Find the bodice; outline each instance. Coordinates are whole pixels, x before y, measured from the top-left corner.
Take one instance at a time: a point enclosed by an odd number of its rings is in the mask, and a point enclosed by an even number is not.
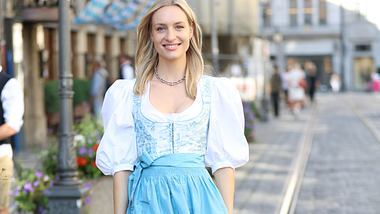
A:
[[[155,159],[164,155],[180,153],[189,153],[205,155],[207,144],[207,136],[209,124],[210,112],[210,103],[211,95],[209,79],[208,77],[203,77],[199,85],[200,97],[195,99],[201,99],[202,109],[198,115],[193,118],[184,120],[176,120],[154,121],[146,116],[144,114],[141,109],[141,96],[133,96],[133,115],[136,138],[138,157],[145,153],[149,154],[154,159]]]

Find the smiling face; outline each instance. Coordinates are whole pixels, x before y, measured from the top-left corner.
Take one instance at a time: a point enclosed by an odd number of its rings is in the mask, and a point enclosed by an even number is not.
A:
[[[189,48],[190,40],[193,34],[193,28],[189,23],[186,14],[177,6],[166,6],[161,8],[154,13],[152,17],[152,21],[151,38],[153,42],[155,48],[159,55],[160,60],[166,60],[170,61],[182,59],[186,59],[186,52]]]

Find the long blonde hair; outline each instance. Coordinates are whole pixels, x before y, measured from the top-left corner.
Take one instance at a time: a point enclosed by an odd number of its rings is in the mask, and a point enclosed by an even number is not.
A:
[[[151,39],[152,21],[152,17],[155,12],[161,8],[167,6],[178,6],[187,16],[189,24],[193,29],[193,35],[190,40],[189,48],[186,53],[186,61],[187,63],[185,73],[186,77],[185,84],[186,92],[188,96],[194,99],[196,97],[197,83],[203,73],[204,67],[204,62],[201,54],[202,42],[202,35],[201,30],[196,20],[195,14],[185,0],[158,0],[148,11],[141,21],[137,29],[137,49],[135,62],[136,76],[136,80],[134,88],[134,92],[137,96],[143,94],[148,80],[152,79],[154,68],[158,61],[159,57]]]

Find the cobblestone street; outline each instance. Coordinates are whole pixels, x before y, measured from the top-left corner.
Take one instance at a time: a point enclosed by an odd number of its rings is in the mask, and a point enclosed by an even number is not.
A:
[[[273,119],[265,124],[261,123],[257,124],[257,142],[251,146],[251,162],[243,168],[238,170],[237,174],[236,213],[257,213],[262,214],[283,213],[285,204],[289,202],[289,213],[351,213],[370,214],[380,212],[380,172],[379,168],[380,158],[380,127],[379,112],[380,96],[371,94],[363,94],[349,93],[336,95],[330,94],[318,94],[317,104],[313,108],[309,107],[302,111],[300,120],[294,120],[285,110],[279,120]],[[301,169],[297,183],[290,201],[286,200],[286,193],[292,183],[292,176],[297,170],[298,163],[301,159],[296,158],[302,154],[302,146],[307,143],[306,133],[309,133],[311,150],[308,156],[304,173]]]
[[[310,156],[295,212],[300,214],[307,213],[323,213],[372,214],[379,213],[380,207],[380,143],[373,131],[380,131],[380,127],[377,123],[380,114],[379,107],[379,100],[374,100],[372,96],[360,96],[355,94],[350,96],[328,97],[324,97],[321,101],[317,109],[318,118],[315,127],[312,151]],[[377,130],[372,130],[365,124],[371,124]]]

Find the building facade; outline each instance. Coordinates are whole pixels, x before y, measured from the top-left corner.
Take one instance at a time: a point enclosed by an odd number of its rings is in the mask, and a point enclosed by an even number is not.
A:
[[[58,0],[45,0],[41,1],[27,0],[16,0],[14,1],[1,1],[2,17],[4,25],[2,25],[4,34],[8,36],[6,40],[6,45],[2,45],[2,50],[7,46],[11,46],[13,50],[7,50],[8,53],[12,52],[13,58],[13,64],[6,63],[4,53],[1,58],[6,67],[12,66],[14,75],[24,87],[25,103],[25,108],[23,134],[23,144],[35,144],[40,145],[47,144],[48,128],[48,124],[57,124],[57,118],[59,114],[49,115],[46,111],[44,103],[44,84],[50,80],[58,80],[59,76],[58,61]],[[90,79],[92,74],[92,66],[93,60],[101,58],[105,61],[111,83],[119,77],[119,63],[118,58],[120,54],[127,54],[133,56],[135,48],[135,37],[133,32],[120,32],[106,26],[90,25],[71,25],[71,68],[74,79]],[[77,0],[71,2],[71,17],[74,18],[78,12],[82,10],[90,0]],[[82,112],[83,108],[74,109],[74,114]]]
[[[206,63],[212,65],[216,70],[215,75],[219,76],[236,77],[240,79],[237,86],[240,90],[243,98],[249,100],[256,99],[260,99],[264,94],[266,71],[270,70],[269,65],[269,55],[268,44],[265,39],[258,37],[257,33],[259,25],[258,16],[258,0],[187,0],[195,12],[203,32],[203,53]],[[218,64],[215,66],[215,57],[217,57]],[[250,96],[243,96],[248,93]]]
[[[272,60],[279,65],[282,71],[285,71],[288,60],[293,59],[297,61],[302,65],[307,61],[311,61],[317,66],[318,74],[321,84],[322,89],[328,89],[330,76],[334,73],[340,74],[344,87],[349,90],[366,90],[368,83],[370,74],[377,71],[380,66],[380,61],[379,57],[380,51],[379,46],[380,36],[378,26],[371,20],[366,13],[374,6],[372,1],[342,0],[262,0],[259,7],[260,35],[271,41],[270,50]]]

